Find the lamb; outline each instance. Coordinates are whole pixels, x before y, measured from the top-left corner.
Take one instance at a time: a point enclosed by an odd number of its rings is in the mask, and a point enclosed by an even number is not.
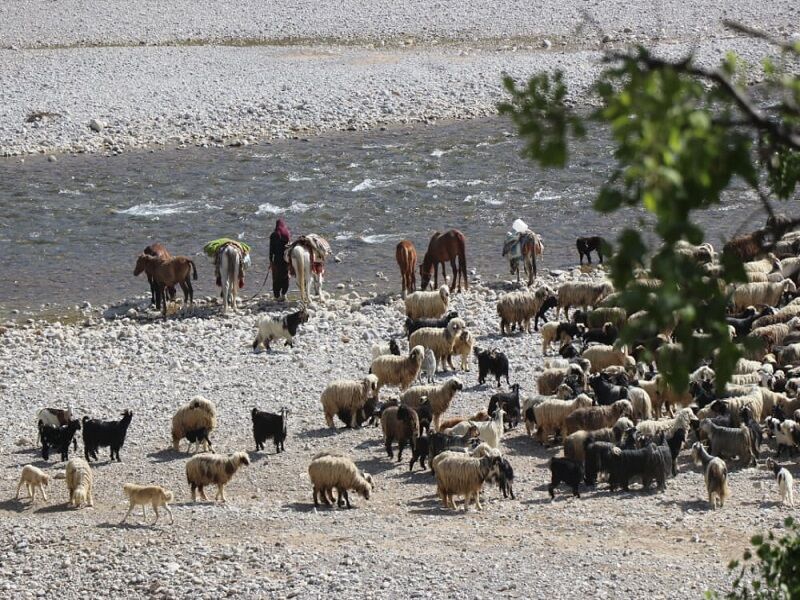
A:
[[[50,477],[42,470],[32,465],[25,465],[22,470],[19,481],[16,493],[16,497],[18,500],[21,487],[25,485],[28,496],[32,503],[35,502],[36,490],[40,491],[44,500],[47,501],[46,487],[48,486]]]
[[[422,398],[427,398],[432,410],[433,424],[434,431],[440,431],[439,423],[442,415],[449,407],[456,392],[463,390],[463,384],[456,378],[451,378],[441,384],[435,385],[427,385],[411,387],[400,396],[400,402],[415,409],[419,408]]]
[[[469,360],[474,348],[475,338],[471,332],[464,330],[457,335],[450,354],[447,359],[448,364],[451,369],[454,369],[452,362],[452,357],[457,355],[461,357],[461,370],[466,371],[470,370]]]
[[[37,431],[40,424],[45,425],[50,425],[56,427],[67,425],[73,418],[72,406],[68,406],[66,409],[50,408],[44,408],[38,411],[36,419]],[[77,439],[73,439],[74,450],[77,451]],[[36,443],[41,443],[40,436]]]
[[[577,409],[567,416],[564,422],[565,426],[564,436],[580,430],[591,431],[613,426],[621,416],[630,416],[633,410],[631,404],[628,400],[622,399],[617,401],[611,405],[605,406],[588,407]]]
[[[505,412],[505,422],[509,428],[513,428],[518,425],[521,417],[521,410],[519,384],[513,384],[509,392],[503,393],[496,393],[490,399],[488,410],[488,414],[493,414],[498,407],[502,408]]]
[[[581,394],[573,400],[568,401],[553,399],[547,399],[533,408],[534,420],[538,426],[537,435],[537,439],[542,443],[546,442],[550,434],[554,434],[558,431],[564,432],[566,427],[565,422],[566,418],[574,411],[580,408],[585,408],[592,405],[592,400],[587,395]]]
[[[454,319],[449,323],[445,329],[435,328],[422,328],[415,331],[409,338],[409,346],[420,346],[432,350],[436,358],[438,366],[441,366],[442,370],[447,370],[448,363],[448,359],[453,350],[457,337],[466,327],[465,322],[461,319]]]
[[[398,343],[396,339],[392,339],[386,344],[374,344],[371,349],[372,357],[373,359],[378,357],[378,356],[391,354],[399,356],[401,354],[400,349]]]
[[[618,328],[608,321],[600,328],[591,329],[584,332],[582,336],[585,344],[595,343],[603,345],[613,345],[616,341],[619,335]]]
[[[748,465],[755,464],[755,457],[753,453],[750,431],[747,426],[742,425],[738,428],[719,426],[709,419],[704,419],[700,424],[700,428],[708,437],[710,441],[710,450],[712,454],[720,456],[737,457],[744,464]]]
[[[412,457],[409,464],[409,471],[413,471],[414,465],[418,460],[423,471],[426,467],[425,461],[429,454],[430,450],[430,442],[429,435],[423,433],[417,438],[416,445],[412,446]]]
[[[472,437],[478,437],[479,433],[478,425],[475,421],[466,420],[448,428],[441,428],[440,432],[450,436],[462,436],[471,431],[474,431],[475,435]],[[484,421],[479,422],[483,423]]]
[[[551,481],[548,487],[548,491],[551,499],[555,498],[554,490],[563,482],[568,484],[572,489],[572,493],[574,497],[580,497],[580,482],[584,477],[584,467],[583,463],[564,458],[553,457],[550,462],[549,466],[551,473]]]
[[[782,282],[776,283],[771,283],[757,282],[742,284],[735,288],[732,295],[732,299],[734,310],[740,311],[749,306],[766,304],[770,306],[778,306],[784,293],[796,291],[796,286],[791,280],[787,279]]]
[[[636,421],[652,419],[652,404],[649,394],[643,388],[636,386],[630,386],[627,390],[627,398],[631,403],[633,410],[632,418]]]
[[[202,427],[194,430],[187,431],[184,436],[188,443],[187,449],[187,453],[191,453],[191,448],[194,443],[195,447],[195,451],[214,452],[209,436],[210,432],[209,428]]]
[[[424,318],[439,318],[447,312],[449,301],[450,291],[447,285],[442,285],[438,291],[418,291],[407,295],[404,301],[407,317],[413,320]]]
[[[293,347],[293,338],[297,333],[299,326],[309,320],[309,314],[303,307],[299,310],[286,316],[274,315],[266,315],[261,317],[257,324],[258,332],[252,345],[254,352],[260,347],[265,347],[268,352],[271,348],[271,341],[284,338],[286,346]]]
[[[129,500],[129,508],[121,522],[125,522],[136,505],[141,505],[142,509],[143,518],[146,519],[146,512],[145,505],[150,504],[155,514],[155,518],[152,525],[156,523],[160,517],[158,507],[162,505],[170,516],[170,524],[174,524],[174,517],[168,504],[174,500],[173,493],[159,486],[144,486],[131,483],[127,483],[123,485],[123,493]]]
[[[322,393],[320,398],[324,413],[327,426],[335,430],[333,417],[341,411],[346,411],[351,420],[344,425],[355,429],[358,425],[357,420],[359,411],[363,409],[369,399],[378,397],[379,381],[377,375],[371,374],[366,376],[361,380],[335,380],[329,383]],[[381,357],[402,358],[392,355],[382,355]]]
[[[720,507],[724,507],[724,502],[730,495],[730,491],[727,480],[728,473],[726,464],[721,458],[715,457],[708,453],[700,442],[696,442],[692,447],[692,457],[695,464],[703,466],[705,480],[708,496],[708,501],[712,508],[716,510],[718,502]]]
[[[578,282],[568,282],[561,285],[558,290],[558,301],[557,316],[561,309],[564,309],[565,318],[569,318],[568,312],[569,308],[574,306],[583,308],[585,311],[589,306],[597,307],[600,301],[605,297],[614,292],[613,286],[608,280],[600,283]]]
[[[68,461],[69,447],[73,440],[76,432],[81,429],[81,423],[76,418],[65,425],[56,427],[51,425],[44,425],[40,420],[39,427],[39,433],[42,444],[42,456],[44,460],[48,461],[51,449],[59,452],[61,456],[61,461]]]
[[[677,429],[682,428],[689,432],[692,422],[697,422],[698,420],[691,408],[686,408],[680,409],[673,419],[641,421],[636,426],[637,434],[644,436],[655,438],[659,432],[663,431],[667,432],[668,437],[671,437]]]
[[[402,452],[408,442],[413,450],[416,446],[420,431],[419,419],[416,411],[412,408],[401,404],[399,407],[390,407],[386,409],[381,417],[381,424],[386,452],[390,459],[393,459],[392,442],[396,440],[398,444],[398,462],[402,461]]]
[[[511,332],[513,327],[519,325],[522,331],[530,333],[530,320],[535,318],[534,329],[538,331],[538,318],[536,318],[545,302],[553,293],[549,287],[543,286],[534,291],[517,291],[504,294],[498,299],[496,307],[500,322],[501,336]]]
[[[481,385],[485,383],[487,375],[491,374],[496,377],[497,385],[499,388],[501,378],[505,377],[507,385],[510,385],[509,376],[509,362],[506,354],[495,349],[486,350],[482,350],[476,347],[474,353],[478,362],[478,381]]]
[[[503,420],[505,413],[501,407],[494,411],[491,421],[475,424],[479,432],[479,438],[493,448],[497,448],[502,437],[504,429]]]
[[[188,403],[177,410],[172,419],[172,442],[174,451],[179,451],[180,442],[190,432],[196,432],[205,430],[206,435],[215,429],[217,424],[216,417],[216,408],[213,402],[201,396],[195,396]],[[204,437],[200,435],[198,439]]]
[[[435,471],[437,483],[437,492],[445,508],[456,508],[453,496],[460,495],[464,497],[464,511],[468,510],[470,502],[474,502],[478,510],[482,510],[479,497],[480,491],[485,481],[500,476],[502,457],[488,456],[481,458],[474,458],[464,454],[449,452],[436,458]]]
[[[590,361],[591,365],[591,372],[594,373],[602,371],[608,367],[616,365],[627,368],[635,369],[635,360],[624,351],[615,349],[614,347],[605,345],[597,345],[588,348],[582,353],[582,357]]]
[[[782,504],[794,507],[793,488],[793,477],[786,467],[777,463],[770,458],[767,461],[766,465],[774,474],[779,487],[779,493]]]
[[[314,456],[308,468],[308,472],[313,488],[313,500],[315,508],[319,506],[319,500],[329,506],[328,494],[330,490],[335,488],[338,493],[337,505],[341,507],[345,502],[348,509],[352,508],[349,498],[349,490],[355,491],[368,501],[374,488],[374,484],[370,475],[359,470],[350,457],[325,453]]]
[[[431,384],[435,381],[435,375],[437,368],[437,360],[432,350],[426,348],[424,355],[424,357],[418,377],[419,382]]]
[[[127,431],[133,416],[132,410],[126,409],[122,414],[122,418],[118,421],[100,421],[84,416],[82,426],[85,460],[90,463],[90,458],[98,460],[97,452],[100,447],[110,446],[110,457],[112,461],[116,458],[117,462],[121,462],[119,452],[125,441]]]
[[[385,385],[397,385],[401,390],[405,390],[417,377],[421,368],[425,350],[423,346],[415,346],[410,349],[408,357],[389,355],[383,355],[373,360],[369,372],[378,378],[378,390]]]
[[[647,447],[633,450],[623,450],[617,449],[612,451],[608,459],[609,483],[610,488],[613,492],[617,487],[621,487],[626,492],[629,488],[630,480],[637,477],[641,477],[643,489],[648,489],[654,479],[657,483],[658,489],[662,491],[666,489],[666,469],[660,453],[655,445],[651,443]]]
[[[254,440],[256,447],[256,451],[263,450],[267,439],[272,438],[275,446],[276,454],[285,450],[285,440],[287,436],[288,412],[287,408],[282,408],[280,414],[271,413],[266,411],[262,411],[255,407],[251,411],[251,416]]]
[[[445,316],[440,319],[424,319],[414,320],[407,317],[405,323],[406,337],[410,336],[415,331],[423,327],[442,328],[446,328],[450,321],[459,316],[458,311],[450,311]]]
[[[69,505],[79,508],[85,504],[91,507],[93,506],[93,498],[92,494],[93,486],[93,477],[91,469],[89,465],[85,460],[78,458],[73,458],[66,464],[66,474],[65,478],[69,496]]]
[[[224,491],[225,486],[241,466],[250,466],[250,461],[246,452],[235,452],[228,456],[217,454],[207,454],[195,455],[187,461],[185,469],[187,480],[191,488],[192,501],[196,501],[197,491],[203,500],[208,500],[204,492],[204,486],[215,484],[217,488],[216,501],[226,502]]]

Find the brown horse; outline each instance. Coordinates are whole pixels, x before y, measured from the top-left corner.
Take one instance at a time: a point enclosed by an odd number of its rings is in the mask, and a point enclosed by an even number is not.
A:
[[[417,253],[413,243],[408,240],[403,240],[396,246],[396,259],[401,273],[402,297],[405,298],[407,292],[414,292],[416,287],[416,280],[415,273],[417,257]]]
[[[465,236],[458,230],[452,229],[444,233],[435,232],[430,240],[429,245],[420,267],[421,289],[426,290],[433,275],[434,281],[434,288],[438,288],[438,268],[441,263],[443,275],[446,279],[446,262],[449,261],[453,272],[453,276],[450,287],[452,293],[458,285],[458,291],[461,291],[461,279],[463,278],[465,289],[469,290],[468,285],[465,246]],[[456,264],[458,258],[458,269]]]
[[[183,256],[172,257],[167,259],[141,254],[137,259],[133,275],[137,276],[143,272],[154,281],[157,287],[157,296],[161,303],[162,313],[165,320],[167,315],[167,288],[180,284],[184,293],[184,306],[193,304],[193,291],[191,279],[197,280],[197,271],[194,263],[190,258]]]
[[[164,259],[170,259],[171,255],[163,244],[157,242],[152,244],[151,244],[144,249],[143,253],[150,256],[158,257]],[[147,277],[151,292],[151,304],[155,305],[158,310],[160,307],[160,296],[157,295],[157,286],[152,278],[148,273]],[[174,301],[176,291],[174,286],[172,286],[167,289],[171,301]]]

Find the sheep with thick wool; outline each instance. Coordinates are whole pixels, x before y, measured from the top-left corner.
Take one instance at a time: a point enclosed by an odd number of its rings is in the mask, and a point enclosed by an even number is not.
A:
[[[512,326],[519,326],[522,331],[530,333],[530,323],[536,316],[549,296],[553,294],[552,290],[547,286],[543,286],[534,291],[517,291],[504,294],[498,299],[496,308],[500,321],[501,336],[511,332]]]
[[[774,254],[770,253],[767,256],[759,260],[750,261],[743,263],[743,267],[746,273],[759,273],[768,274],[774,271],[781,271],[781,262]]]
[[[716,510],[718,502],[720,507],[724,506],[724,502],[730,495],[730,491],[727,480],[728,472],[726,464],[721,458],[713,456],[707,452],[702,443],[696,442],[692,448],[692,458],[696,465],[702,465],[708,496],[708,501],[714,510]]]
[[[326,423],[331,429],[335,429],[334,416],[343,411],[350,416],[350,421],[346,425],[355,429],[358,425],[358,412],[362,410],[369,400],[378,396],[378,377],[371,373],[360,380],[335,380],[329,383],[321,395],[321,402],[324,412]]]
[[[732,301],[734,306],[734,310],[738,312],[743,310],[750,306],[763,305],[778,306],[784,293],[796,291],[796,286],[791,280],[787,279],[783,281],[775,283],[771,282],[755,282],[738,285],[734,290],[732,296]]]
[[[560,324],[558,321],[549,321],[543,325],[541,329],[542,343],[542,354],[546,355],[552,344],[556,339],[558,328]]]
[[[330,505],[328,496],[331,490],[336,489],[338,493],[337,505],[341,507],[346,501],[347,509],[352,508],[349,499],[348,490],[353,490],[368,501],[374,486],[371,476],[359,470],[350,457],[332,453],[320,453],[313,458],[308,468],[308,472],[313,488],[313,497],[314,507],[319,506],[319,502]]]
[[[37,489],[40,492],[44,500],[47,501],[46,487],[49,485],[50,476],[40,469],[32,465],[25,465],[22,470],[19,481],[16,493],[16,498],[19,498],[20,489],[25,485],[28,496],[33,503],[35,501]]]
[[[172,442],[174,451],[179,451],[180,441],[187,436],[187,433],[202,430],[209,432],[215,429],[217,425],[216,408],[213,402],[201,396],[196,396],[190,400],[187,404],[179,408],[174,415],[172,419]]]
[[[456,510],[456,505],[453,497],[459,495],[464,497],[464,510],[467,511],[471,502],[474,502],[478,510],[482,510],[479,495],[484,482],[499,475],[502,462],[502,458],[497,456],[486,456],[482,458],[474,458],[466,454],[453,452],[445,452],[435,458],[432,464],[435,471],[437,486],[437,491],[444,507]]]
[[[546,443],[550,435],[559,431],[564,434],[566,427],[565,422],[567,417],[573,412],[578,409],[592,407],[592,399],[585,394],[581,394],[572,400],[547,399],[533,408],[534,418],[537,428],[537,439],[542,443]]]
[[[449,322],[446,328],[422,328],[415,331],[409,338],[409,347],[421,346],[426,349],[430,349],[435,355],[437,362],[437,366],[443,370],[447,370],[449,357],[453,350],[458,335],[465,330],[466,324],[461,318],[456,318]]]
[[[450,368],[454,368],[452,361],[452,356],[461,356],[460,368],[464,371],[470,371],[470,357],[473,351],[475,342],[475,338],[473,334],[466,330],[462,330],[456,337],[450,354],[447,361]]]
[[[568,310],[572,307],[579,307],[585,310],[589,307],[597,307],[604,298],[614,292],[613,284],[607,281],[597,283],[578,281],[580,282],[568,282],[561,285],[558,289],[557,295],[558,301],[557,311],[556,316],[563,308],[565,317],[569,319]]]
[[[423,398],[427,398],[432,411],[433,427],[434,431],[440,431],[440,422],[442,414],[448,409],[457,391],[463,390],[463,385],[459,379],[455,378],[451,378],[440,384],[414,386],[405,391],[400,397],[400,403],[418,409]]]
[[[371,362],[370,373],[378,377],[378,389],[386,385],[396,385],[403,391],[415,381],[420,371],[425,353],[425,348],[421,346],[412,346],[407,356],[383,355],[376,358]]]
[[[591,431],[580,430],[572,433],[565,438],[563,450],[564,457],[576,461],[584,461],[585,457],[585,451],[588,444],[595,442],[606,442],[614,444],[618,444],[622,439],[624,433],[629,429],[633,427],[633,422],[626,417],[622,417],[611,427],[606,427]]]
[[[800,343],[792,344],[784,346],[777,346],[773,348],[776,359],[781,366],[796,365],[800,359]]]
[[[69,505],[79,508],[83,505],[93,506],[93,475],[90,466],[85,460],[78,458],[73,458],[67,462],[65,479],[69,495]]]
[[[424,318],[440,318],[446,313],[449,303],[450,291],[447,285],[442,285],[438,291],[418,291],[407,295],[404,301],[406,310],[407,317],[413,320]]]
[[[692,422],[698,421],[692,409],[687,407],[682,409],[677,412],[674,418],[659,420],[647,420],[639,422],[636,426],[636,431],[639,436],[646,436],[653,439],[662,431],[667,432],[667,437],[671,437],[677,429],[682,428],[686,431],[690,431]]]
[[[760,391],[756,387],[750,394],[743,396],[739,396],[717,400],[710,405],[713,411],[719,414],[730,415],[732,427],[740,425],[740,415],[743,408],[750,407],[754,419],[759,422],[769,414],[764,411],[763,397]]]
[[[787,323],[796,317],[800,316],[800,302],[793,301],[782,307],[773,313],[759,317],[752,322],[752,328],[758,328],[779,323]]]
[[[630,402],[633,410],[632,417],[635,421],[646,420],[652,419],[653,412],[651,399],[647,391],[641,387],[635,386],[629,386],[627,392],[627,398]]]
[[[635,369],[635,360],[624,351],[607,345],[595,345],[588,348],[582,353],[582,357],[588,360],[591,364],[591,373],[597,373],[611,366],[620,366],[629,369]]]
[[[732,458],[738,457],[741,463],[746,465],[755,464],[755,457],[753,453],[751,434],[749,429],[745,424],[738,427],[726,427],[715,424],[711,419],[704,419],[700,424],[700,429],[709,437],[711,454]]]
[[[185,468],[187,480],[191,490],[192,500],[196,501],[197,491],[203,500],[208,500],[204,491],[204,487],[213,484],[217,486],[216,501],[226,502],[224,491],[225,487],[239,468],[250,465],[249,456],[244,452],[235,452],[228,456],[217,454],[207,454],[195,455],[187,461]]]
[[[594,406],[577,409],[567,416],[564,422],[566,430],[562,433],[566,436],[579,430],[592,431],[612,426],[620,418],[624,416],[631,416],[633,412],[632,404],[626,399],[622,399],[617,401],[610,405],[606,406]]]
[[[582,322],[589,328],[595,328],[602,327],[605,323],[610,322],[619,330],[627,323],[628,319],[627,313],[624,308],[612,306],[601,306],[581,314],[576,318],[574,314],[573,317]],[[606,300],[610,299],[609,295]]]

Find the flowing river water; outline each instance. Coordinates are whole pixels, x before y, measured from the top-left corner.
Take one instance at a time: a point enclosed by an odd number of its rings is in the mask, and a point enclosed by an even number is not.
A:
[[[253,246],[253,263],[243,295],[252,294],[262,281],[267,264],[268,237],[278,216],[284,216],[294,235],[315,232],[327,237],[342,262],[330,262],[326,277],[327,292],[343,281],[370,289],[400,288],[394,253],[396,243],[404,237],[413,240],[421,256],[433,231],[458,227],[467,237],[468,266],[487,280],[508,276],[508,266],[500,254],[505,234],[518,216],[545,238],[544,268],[565,268],[577,263],[576,235],[612,235],[626,225],[635,225],[644,215],[631,209],[609,216],[594,212],[590,205],[613,162],[609,137],[596,130],[574,147],[569,169],[543,170],[520,156],[521,145],[504,119],[481,120],[365,133],[343,133],[228,149],[175,149],[130,153],[110,158],[91,155],[62,156],[54,164],[43,157],[0,159],[0,318],[17,309],[22,315],[42,310],[66,310],[85,300],[95,304],[110,303],[146,293],[147,282],[132,275],[135,258],[148,243],[161,240],[173,253],[195,256],[200,271],[195,296],[215,294],[212,264],[201,254],[204,243],[219,236],[239,237]],[[752,216],[754,201],[741,190],[733,192],[723,205],[699,215],[715,245],[746,223],[748,229],[764,222],[761,215]],[[376,276],[380,271],[390,279],[387,285]]]

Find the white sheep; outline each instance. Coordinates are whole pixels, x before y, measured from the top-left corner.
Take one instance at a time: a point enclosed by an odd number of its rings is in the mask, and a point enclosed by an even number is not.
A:
[[[370,373],[378,377],[379,383],[378,389],[386,385],[397,385],[401,390],[405,390],[417,377],[421,368],[425,350],[423,346],[412,346],[408,356],[383,355],[374,359],[371,364]]]
[[[392,339],[387,343],[378,343],[373,345],[371,349],[372,359],[376,358],[379,356],[392,354],[396,355],[400,355],[400,351],[399,346],[396,340]]]
[[[581,394],[572,400],[547,399],[533,407],[534,420],[537,426],[537,438],[541,443],[545,443],[551,434],[553,434],[557,431],[565,432],[565,420],[573,411],[578,409],[592,406],[592,399],[584,394]]]
[[[481,458],[475,458],[460,452],[445,452],[434,458],[433,462],[437,483],[437,492],[445,508],[457,509],[453,496],[459,495],[464,497],[464,510],[467,511],[471,502],[474,502],[478,510],[482,510],[479,497],[482,486],[487,479],[499,476],[502,458],[495,456],[488,456]]]
[[[440,318],[447,310],[449,302],[450,293],[449,289],[446,285],[442,285],[438,291],[419,291],[409,294],[404,300],[407,316],[414,320],[425,318]]]
[[[25,485],[29,499],[34,503],[37,490],[41,492],[43,499],[47,502],[47,496],[45,488],[48,486],[50,477],[44,471],[32,465],[25,465],[22,470],[20,477],[16,494],[16,498],[19,498],[20,488]]]
[[[647,420],[639,422],[636,426],[637,434],[641,436],[647,436],[654,439],[660,431],[666,431],[669,439],[678,429],[683,428],[687,434],[690,430],[691,423],[698,420],[691,408],[686,407],[677,412],[674,418],[661,420]]]
[[[712,508],[716,510],[718,501],[720,507],[724,506],[724,502],[730,495],[730,491],[727,480],[728,471],[725,462],[720,457],[715,457],[708,453],[700,442],[696,442],[692,448],[692,454],[695,464],[703,466],[705,480],[708,496],[708,501]]]
[[[174,451],[179,451],[180,441],[193,431],[204,430],[208,433],[215,429],[217,425],[215,404],[202,396],[195,396],[188,403],[177,410],[172,419],[172,442]],[[186,452],[192,447],[190,442]],[[198,446],[201,441],[197,440]]]
[[[568,310],[572,307],[580,307],[585,310],[589,307],[597,307],[604,298],[615,291],[611,282],[605,281],[598,283],[580,281],[578,282],[568,282],[563,284],[559,287],[557,296],[558,302],[556,314],[557,318],[561,310],[564,310],[565,318],[569,319]]]
[[[633,386],[628,387],[628,397],[633,409],[633,419],[636,421],[652,419],[653,412],[651,399],[647,391],[641,387]]]
[[[346,424],[353,428],[358,427],[358,413],[366,404],[369,399],[377,398],[378,392],[378,378],[373,374],[365,376],[362,380],[335,380],[329,383],[321,395],[321,402],[324,412],[326,423],[328,427],[335,429],[334,416],[341,412],[345,412],[350,415],[350,422]]]
[[[542,343],[542,354],[546,355],[548,352],[552,343],[556,340],[557,330],[560,324],[558,321],[549,321],[543,325],[541,329]]]
[[[493,457],[491,456],[501,457],[502,455],[501,451],[498,448],[490,446],[487,442],[480,442],[469,454],[474,458],[482,458],[488,456]]]
[[[553,295],[552,289],[547,286],[543,286],[534,291],[517,291],[504,294],[498,299],[496,308],[500,321],[500,328],[502,336],[511,332],[511,326],[518,325],[525,332],[530,332],[530,323],[536,316],[547,298]]]
[[[196,501],[197,491],[203,500],[208,500],[204,491],[205,486],[213,484],[217,485],[217,493],[215,497],[217,501],[226,502],[224,491],[225,486],[242,466],[250,465],[249,456],[244,452],[236,452],[228,456],[216,454],[205,454],[195,455],[187,461],[185,469],[187,479],[191,490],[192,500]]]
[[[427,398],[432,410],[432,426],[434,431],[438,431],[442,414],[448,409],[456,392],[463,389],[463,385],[459,379],[455,378],[451,378],[441,384],[437,384],[414,386],[405,391],[400,397],[400,403],[408,406],[417,410],[420,406],[423,398]]]
[[[345,501],[349,509],[351,506],[347,490],[354,490],[368,501],[374,488],[374,483],[369,475],[360,471],[350,457],[332,453],[322,453],[314,456],[308,468],[308,472],[313,488],[313,498],[314,506],[319,506],[319,500],[329,506],[333,497],[329,498],[332,489],[336,489],[338,493],[337,505],[341,507]]]
[[[763,282],[757,282],[742,284],[735,288],[732,295],[732,300],[735,312],[740,312],[749,306],[756,305],[761,305],[778,306],[784,293],[796,291],[796,286],[791,280],[787,279],[782,282],[777,283]]]
[[[745,272],[750,273],[759,273],[768,274],[774,271],[781,271],[782,265],[781,260],[780,262],[774,254],[770,253],[767,256],[759,260],[745,262],[743,265]]]
[[[437,365],[443,370],[447,370],[448,359],[453,350],[458,334],[466,329],[465,322],[459,318],[454,318],[448,323],[446,328],[426,327],[420,328],[413,332],[409,338],[409,346],[422,346],[423,348],[432,350],[437,360]]]
[[[589,347],[582,353],[582,357],[588,360],[591,364],[591,373],[597,373],[611,366],[620,366],[629,369],[635,369],[635,360],[624,351],[616,349],[612,346],[598,344]]]
[[[66,474],[65,478],[69,496],[69,505],[79,508],[84,504],[91,507],[93,506],[93,475],[90,467],[85,460],[78,458],[74,458],[69,460],[66,466]]]
[[[426,348],[418,378],[420,382],[433,383],[435,379],[435,375],[437,368],[437,363],[436,358],[432,350]]]

